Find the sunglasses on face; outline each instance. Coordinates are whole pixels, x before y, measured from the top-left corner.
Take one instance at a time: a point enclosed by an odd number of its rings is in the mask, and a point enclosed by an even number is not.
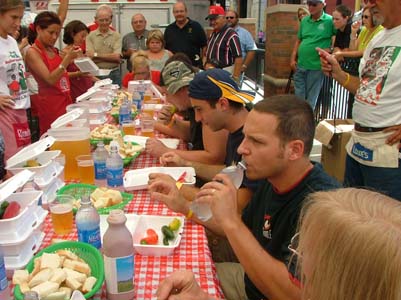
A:
[[[231,16],[226,16],[227,21],[228,20],[231,19],[235,19],[235,17]]]
[[[365,19],[369,19],[371,17],[368,15],[363,15],[362,17]]]

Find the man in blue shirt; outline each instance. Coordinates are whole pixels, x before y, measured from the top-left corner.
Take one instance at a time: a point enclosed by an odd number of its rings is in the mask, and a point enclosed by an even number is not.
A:
[[[249,31],[242,27],[238,25],[239,19],[238,13],[232,10],[228,10],[226,13],[227,24],[236,31],[238,35],[240,40],[243,62],[241,68],[241,73],[245,73],[247,68],[255,57],[255,50],[257,50],[257,47],[253,38]]]

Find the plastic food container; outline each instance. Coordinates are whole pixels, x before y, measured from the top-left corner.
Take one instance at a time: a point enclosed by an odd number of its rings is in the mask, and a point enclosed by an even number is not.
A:
[[[83,116],[85,112],[85,108],[76,108],[69,111],[55,120],[51,125],[51,128],[58,128],[68,126],[72,126],[71,122],[78,119],[83,118]]]
[[[14,270],[24,269],[34,254],[40,247],[44,238],[45,234],[39,230],[35,230],[35,231],[27,240],[22,243],[18,245],[12,246],[17,250],[16,255],[5,256],[4,259],[7,272],[7,277],[12,277]]]
[[[43,191],[30,191],[26,192],[16,193],[10,196],[5,200],[10,201],[16,201],[20,204],[21,208],[19,215],[13,218],[4,220],[0,220],[0,244],[16,243],[24,241],[32,232],[33,230],[37,228],[48,212],[38,205],[38,203],[42,195]]]
[[[44,151],[48,148],[52,146],[55,141],[54,137],[47,137],[24,148],[7,160],[7,164],[6,169],[10,171],[12,174],[16,174],[24,170],[29,170],[36,173],[38,175],[42,172],[49,166],[53,159],[59,155],[61,151]],[[28,160],[35,160],[41,165],[32,167],[25,167]]]
[[[89,112],[90,114],[97,113],[101,113],[105,112],[109,110],[107,100],[106,101],[102,99],[92,99],[94,100],[90,100],[87,102],[89,106]],[[111,107],[110,108],[111,110]]]
[[[34,175],[34,181],[41,190],[45,189],[51,185],[63,171],[64,167],[57,162],[56,161],[52,161],[48,167],[42,172],[38,175]]]
[[[137,252],[142,255],[151,256],[166,256],[171,255],[174,251],[174,249],[178,247],[181,240],[181,236],[184,228],[184,217],[157,216],[145,215],[140,215],[139,219],[133,232],[133,239],[134,247]],[[162,226],[167,225],[175,218],[180,219],[181,225],[179,229],[175,233],[175,238],[169,241],[169,246],[163,245],[163,234],[161,230]],[[140,240],[146,236],[146,229],[154,229],[158,236],[158,245],[144,245],[140,244]]]
[[[126,225],[132,234],[133,236],[133,241],[136,252],[142,255],[155,256],[167,256],[172,254],[175,248],[179,246],[184,228],[185,217],[174,216],[166,216],[146,215],[126,214],[127,220]],[[163,235],[161,231],[161,227],[170,223],[175,218],[179,219],[181,223],[179,230],[175,232],[176,238],[170,241],[170,245],[168,246],[163,245]],[[158,236],[158,245],[141,245],[140,240],[146,236],[146,230],[151,228],[154,229]],[[107,215],[100,215],[100,229],[102,238],[108,227],[107,219]]]
[[[196,176],[194,168],[190,167],[149,167],[151,168],[146,168],[127,171],[124,176],[124,186],[125,190],[130,191],[135,190],[146,189],[148,185],[149,175],[151,173],[162,173],[167,174],[171,176],[177,181],[184,173],[185,176],[183,184],[193,185],[196,181],[195,175]]]

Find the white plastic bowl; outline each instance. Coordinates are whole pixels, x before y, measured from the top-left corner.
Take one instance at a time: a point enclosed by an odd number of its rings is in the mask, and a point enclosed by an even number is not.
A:
[[[184,229],[184,224],[185,220],[184,217],[144,215],[140,215],[139,219],[133,232],[133,241],[136,252],[142,255],[151,256],[166,256],[171,255],[174,251],[174,249],[178,247],[181,240],[181,236]],[[162,226],[167,225],[175,218],[180,219],[181,223],[179,230],[175,232],[175,239],[168,242],[171,244],[168,246],[163,245],[163,234],[161,230]],[[144,245],[140,244],[140,240],[146,236],[146,229],[153,229],[158,235],[158,245]]]

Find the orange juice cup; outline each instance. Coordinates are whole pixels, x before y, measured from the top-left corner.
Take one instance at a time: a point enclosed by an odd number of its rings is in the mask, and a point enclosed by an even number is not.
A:
[[[154,119],[144,118],[140,120],[141,128],[141,135],[143,136],[150,137],[154,137]]]
[[[123,121],[122,125],[122,129],[125,135],[135,135],[135,125],[134,121],[130,120],[125,120],[127,121]]]
[[[93,159],[91,155],[81,155],[76,157],[77,164],[78,168],[79,179],[81,183],[92,184],[96,183],[95,182],[95,178],[94,163]]]
[[[62,235],[67,234],[71,232],[73,228],[73,205],[74,197],[70,195],[58,195],[54,200],[49,203],[49,209],[50,209],[53,228],[56,234]]]

